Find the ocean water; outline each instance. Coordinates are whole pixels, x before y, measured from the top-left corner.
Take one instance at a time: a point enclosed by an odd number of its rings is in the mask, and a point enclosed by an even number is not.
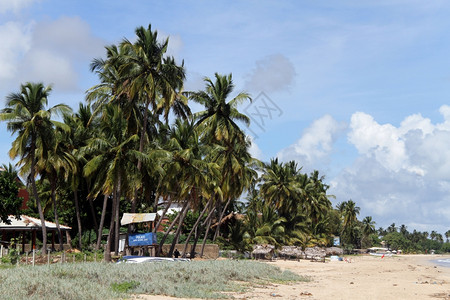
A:
[[[450,268],[450,258],[444,258],[446,259],[442,258],[444,259],[433,260],[432,262],[436,264],[441,266],[448,267]]]

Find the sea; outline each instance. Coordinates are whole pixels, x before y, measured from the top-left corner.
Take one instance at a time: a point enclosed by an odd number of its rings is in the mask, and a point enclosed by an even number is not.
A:
[[[450,268],[450,258],[441,258],[443,259],[433,260],[432,261],[433,263],[439,265],[439,266],[448,267]]]

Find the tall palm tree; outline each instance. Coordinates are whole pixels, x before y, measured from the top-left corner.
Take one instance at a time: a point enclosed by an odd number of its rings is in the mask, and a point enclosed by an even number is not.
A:
[[[125,54],[119,72],[124,81],[123,88],[129,100],[136,101],[143,107],[142,128],[140,132],[139,151],[143,153],[145,144],[148,143],[149,139],[146,134],[150,105],[155,113],[157,109],[158,97],[171,96],[181,89],[185,76],[184,65],[178,66],[173,58],[165,57],[167,50],[169,40],[168,38],[161,42],[158,39],[158,33],[152,29],[150,24],[147,28],[141,27],[136,28],[135,32],[138,39],[133,43],[125,38],[120,46]],[[132,210],[134,212],[137,201],[137,195],[135,194],[132,204]],[[137,167],[139,171],[142,166],[142,162],[139,159]]]
[[[19,92],[9,94],[6,99],[6,108],[2,109],[0,116],[0,121],[7,121],[7,129],[14,134],[18,134],[17,138],[13,141],[9,154],[12,160],[19,157],[20,172],[24,175],[29,174],[28,179],[32,187],[33,196],[36,202],[42,226],[43,244],[42,249],[45,251],[47,247],[47,233],[44,216],[36,185],[35,179],[37,175],[36,165],[39,160],[46,159],[46,153],[42,151],[40,157],[37,156],[37,150],[40,145],[44,145],[53,138],[53,130],[55,126],[66,128],[63,124],[55,121],[51,119],[52,115],[71,111],[68,106],[61,104],[46,109],[48,102],[48,96],[51,90],[50,86],[45,87],[42,83],[27,83],[22,85]]]
[[[106,260],[110,261],[110,249],[113,235],[115,239],[115,250],[116,254],[118,250],[119,216],[119,203],[122,196],[130,196],[131,191],[136,179],[137,171],[134,164],[138,159],[145,161],[147,156],[136,150],[136,145],[138,141],[138,135],[130,135],[127,129],[127,123],[120,108],[112,105],[107,105],[104,110],[100,124],[102,135],[90,139],[86,148],[87,152],[92,151],[93,156],[87,163],[84,168],[83,172],[86,177],[90,177],[94,175],[98,178],[94,183],[93,190],[108,195],[113,195],[112,217],[109,236],[105,253]],[[115,225],[115,235],[112,234],[114,225]]]
[[[251,97],[248,93],[242,92],[229,101],[228,99],[233,91],[234,87],[231,74],[226,76],[215,73],[215,81],[213,82],[209,77],[204,78],[206,85],[205,91],[193,92],[188,92],[187,95],[194,101],[204,106],[205,110],[194,114],[195,119],[202,133],[202,138],[210,142],[224,142],[230,144],[236,141],[242,142],[245,138],[245,135],[236,122],[243,122],[247,127],[250,123],[250,119],[246,115],[239,112],[237,106],[246,101],[251,101]]]
[[[64,180],[67,181],[71,173],[77,173],[77,167],[75,158],[72,154],[67,138],[67,132],[56,131],[51,145],[47,142],[49,148],[39,148],[37,152],[40,157],[46,157],[46,159],[42,159],[37,161],[36,167],[42,178],[46,178],[49,180],[51,192],[51,197],[56,227],[57,227],[58,238],[60,243],[60,250],[63,250],[63,240],[59,222],[56,197],[56,191],[58,184]],[[46,152],[45,155],[40,152]]]
[[[450,237],[450,230],[449,230],[445,232],[446,241],[448,244]]]
[[[264,165],[264,172],[261,178],[260,192],[266,203],[273,205],[277,209],[280,216],[285,217],[289,215],[297,215],[298,205],[301,198],[302,192],[299,182],[299,169],[294,161],[289,162],[285,164],[278,161],[278,157],[274,159],[271,159],[270,163]]]

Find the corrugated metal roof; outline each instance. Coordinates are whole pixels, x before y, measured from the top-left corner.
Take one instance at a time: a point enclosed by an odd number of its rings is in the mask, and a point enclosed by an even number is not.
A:
[[[122,218],[121,221],[121,225],[125,225],[133,223],[150,222],[154,221],[156,218],[156,213],[124,213]]]
[[[8,218],[11,222],[11,224],[7,224],[0,221],[0,230],[38,230],[42,228],[41,220],[25,215],[21,215],[19,219],[17,219],[13,216],[10,215]],[[57,228],[55,223],[47,221],[45,221],[45,225],[47,229],[54,230]],[[72,229],[71,227],[60,224],[61,230],[68,230]]]

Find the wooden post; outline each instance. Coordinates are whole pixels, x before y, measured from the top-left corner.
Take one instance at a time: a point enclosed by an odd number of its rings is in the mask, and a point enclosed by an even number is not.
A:
[[[3,256],[3,245],[0,245],[0,258],[4,257]]]
[[[94,255],[94,261],[97,262],[97,252],[95,252]],[[85,256],[86,256],[86,255],[85,254]]]
[[[27,266],[28,262],[28,252],[26,252],[26,259],[25,263]]]
[[[34,229],[32,232],[32,249],[33,251],[36,250],[36,232]]]
[[[47,264],[50,265],[50,250],[48,250],[47,261],[48,259]]]
[[[25,240],[26,242],[25,235],[25,231],[22,231],[22,253],[26,252],[25,251]]]
[[[87,260],[87,256],[88,255],[84,254],[84,262],[88,261]]]
[[[36,251],[32,250],[32,264],[33,268],[35,265],[35,252]]]

